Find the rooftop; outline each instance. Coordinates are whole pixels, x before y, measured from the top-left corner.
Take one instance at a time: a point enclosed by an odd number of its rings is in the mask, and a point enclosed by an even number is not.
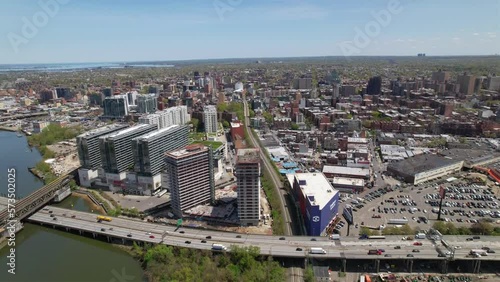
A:
[[[124,135],[135,131],[141,129],[142,129],[153,126],[155,125],[144,124],[140,124],[138,125],[121,130],[117,132],[112,133],[109,135],[108,135],[104,137],[111,138],[115,138],[121,136],[119,135]]]
[[[179,125],[174,125],[158,130],[156,130],[154,131],[138,137],[134,138],[136,140],[140,140],[144,141],[160,135],[174,128],[179,127]]]
[[[332,184],[335,185],[335,184],[344,185],[361,186],[361,187],[364,186],[364,180],[362,179],[351,178],[343,177],[334,177],[333,181],[332,179]]]
[[[363,177],[369,175],[369,169],[365,168],[343,167],[345,166],[335,166],[325,165],[323,168],[323,173],[336,174],[350,175],[363,176]]]
[[[168,157],[176,159],[187,157],[196,154],[200,152],[206,151],[209,149],[208,148],[201,144],[191,144],[181,149],[165,153],[165,156]]]
[[[91,137],[103,135],[109,132],[110,131],[117,130],[121,128],[125,128],[129,125],[116,123],[117,124],[113,124],[98,128],[88,131],[78,136],[78,138],[89,138]]]
[[[259,149],[241,149],[237,150],[237,163],[260,163],[260,158]]]
[[[304,195],[306,199],[308,199],[312,206],[318,206],[320,210],[324,208],[324,206],[339,192],[333,188],[325,176],[321,173],[297,173],[291,177],[287,174],[287,178],[292,180],[295,178],[299,183],[301,190]],[[290,184],[293,186],[293,183]]]
[[[450,158],[429,154],[423,154],[425,155],[420,155],[400,161],[394,162],[389,163],[388,168],[391,168],[396,171],[406,174],[414,175],[423,172],[451,165],[462,161],[458,160],[454,160]]]

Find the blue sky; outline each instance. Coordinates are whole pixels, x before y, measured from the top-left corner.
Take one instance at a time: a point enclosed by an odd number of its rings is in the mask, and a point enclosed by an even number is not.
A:
[[[414,55],[421,52],[430,55],[482,55],[500,53],[500,1],[494,0],[378,0],[372,1],[344,0],[128,0],[14,0],[0,2],[0,37],[0,64],[31,63],[146,61],[221,58],[361,55]],[[56,12],[48,15],[41,3],[58,3]],[[385,22],[375,18],[376,13],[390,15],[390,19]],[[32,23],[35,28],[34,32],[28,28]]]

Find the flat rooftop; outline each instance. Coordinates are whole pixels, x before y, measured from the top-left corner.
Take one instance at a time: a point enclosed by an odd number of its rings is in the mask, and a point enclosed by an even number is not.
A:
[[[338,193],[338,190],[334,189],[331,185],[328,180],[323,173],[298,173],[291,176],[287,175],[287,178],[292,180],[291,185],[293,188],[293,179],[297,179],[300,185],[301,190],[306,199],[308,199],[312,206],[319,206],[320,210],[324,208],[327,203]]]
[[[138,137],[134,138],[134,140],[138,140],[145,141],[152,138],[160,135],[173,129],[177,127],[179,127],[179,125],[171,125],[171,126],[157,130],[154,131]]]
[[[196,154],[200,152],[206,151],[209,149],[208,148],[201,144],[191,144],[181,149],[165,153],[165,156],[171,158],[178,159],[190,156],[191,155]]]
[[[128,127],[128,125],[127,124],[123,124],[115,123],[117,124],[113,124],[98,128],[91,130],[77,136],[77,138],[86,138],[95,137],[107,134],[107,133]]]
[[[237,154],[236,159],[237,157],[237,163],[260,163],[260,158],[259,149],[239,149],[238,151],[237,149]]]
[[[369,169],[365,168],[359,168],[340,166],[335,166],[325,165],[323,168],[323,173],[334,174],[349,175],[360,176],[364,177],[369,175]]]
[[[335,185],[335,184],[342,185],[360,186],[363,187],[364,185],[364,180],[362,179],[353,178],[341,177],[334,177],[333,181],[332,179],[332,184]]]
[[[138,124],[140,125],[135,125],[135,126],[124,129],[117,132],[111,133],[111,134],[104,137],[108,138],[115,138],[121,136],[119,135],[124,135],[141,129],[153,126],[155,125],[143,124]]]
[[[455,160],[463,161],[471,163],[476,163],[485,161],[499,157],[500,153],[495,152],[491,150],[468,149],[449,149],[447,150],[443,150],[439,152],[440,154],[451,158]]]
[[[447,166],[461,162],[461,160],[456,160],[431,154],[423,154],[425,155],[420,155],[400,161],[394,162],[389,163],[388,168],[405,174],[414,175],[423,172],[433,170],[438,168]]]

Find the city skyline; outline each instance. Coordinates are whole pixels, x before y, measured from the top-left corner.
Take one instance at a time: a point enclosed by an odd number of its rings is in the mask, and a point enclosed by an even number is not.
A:
[[[21,3],[12,2],[2,3],[1,15],[8,24],[0,27],[5,44],[0,45],[0,61],[5,64],[159,61],[209,59],[336,56],[414,56],[418,53],[425,53],[429,56],[490,55],[499,54],[498,24],[495,19],[499,8],[497,1],[483,1],[479,3],[445,0],[437,2],[427,1],[392,1],[343,3],[339,1],[274,0],[270,1],[228,1],[224,0],[206,1],[172,1],[168,3],[157,1],[142,2],[122,1],[118,4],[111,2],[82,2],[62,0]]]

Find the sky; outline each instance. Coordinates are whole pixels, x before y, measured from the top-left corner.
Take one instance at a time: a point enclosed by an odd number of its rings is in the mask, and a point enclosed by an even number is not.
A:
[[[429,56],[456,55],[483,55],[500,54],[500,0],[364,0],[135,0],[13,0],[0,2],[0,64],[12,64],[80,62],[118,62],[234,58],[292,57],[305,56],[414,56],[418,53],[425,53]]]

